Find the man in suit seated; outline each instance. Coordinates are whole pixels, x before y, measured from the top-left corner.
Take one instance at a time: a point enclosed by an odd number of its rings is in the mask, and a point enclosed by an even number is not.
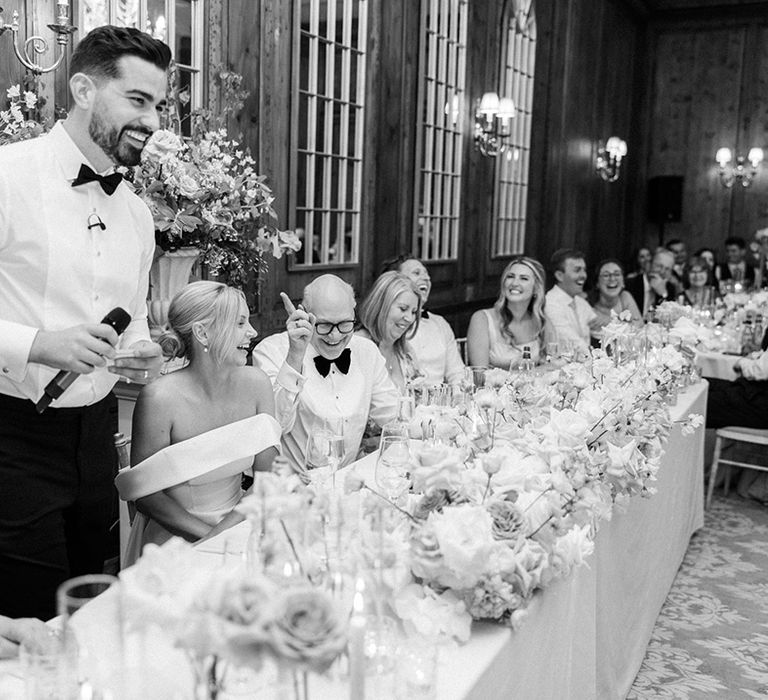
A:
[[[715,276],[718,281],[726,281],[731,280],[734,282],[740,283],[746,287],[753,287],[755,279],[755,268],[746,262],[746,243],[743,238],[733,236],[725,240],[726,262],[716,265],[715,270]]]
[[[281,294],[288,315],[285,331],[266,338],[254,349],[253,358],[271,379],[275,393],[275,415],[283,430],[282,444],[283,454],[298,471],[305,468],[308,439],[313,432],[330,426],[342,429],[345,447],[341,467],[356,458],[369,417],[381,427],[396,416],[398,393],[389,376],[383,356],[373,342],[354,334],[356,304],[352,287],[337,276],[325,274],[312,281],[304,290],[302,303],[296,308],[286,294]]]
[[[672,239],[666,243],[664,247],[670,251],[674,257],[674,264],[671,272],[670,281],[675,285],[675,297],[683,292],[685,285],[685,267],[688,260],[687,245],[680,239]]]
[[[658,248],[653,257],[650,274],[645,274],[626,280],[626,288],[633,298],[645,317],[651,310],[664,301],[676,299],[676,289],[671,280],[675,257],[672,252],[664,248]]]

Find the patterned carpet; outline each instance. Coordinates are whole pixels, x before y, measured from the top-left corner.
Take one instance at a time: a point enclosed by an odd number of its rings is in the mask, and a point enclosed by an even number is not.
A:
[[[675,700],[704,699],[731,700],[768,698],[768,507],[734,496],[716,498],[706,515],[704,528],[693,537],[681,568],[658,619],[642,666],[627,700],[671,699]]]

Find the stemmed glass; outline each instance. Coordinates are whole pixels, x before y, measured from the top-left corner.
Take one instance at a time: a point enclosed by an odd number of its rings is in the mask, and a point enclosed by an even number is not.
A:
[[[306,470],[325,468],[332,477],[335,485],[335,473],[345,458],[345,445],[343,433],[343,426],[341,421],[328,420],[320,427],[312,430],[309,434],[306,451],[306,462],[305,466]]]
[[[391,501],[395,501],[407,487],[406,475],[410,458],[408,439],[397,435],[389,435],[381,439],[375,470],[375,482],[381,490]]]

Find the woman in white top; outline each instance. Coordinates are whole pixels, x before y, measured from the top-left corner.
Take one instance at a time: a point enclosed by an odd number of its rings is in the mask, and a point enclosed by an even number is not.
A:
[[[471,318],[467,335],[467,346],[470,365],[508,369],[522,359],[524,346],[529,346],[532,358],[536,363],[540,358],[544,324],[543,314],[545,275],[543,267],[538,261],[526,256],[517,256],[506,267],[501,277],[501,289],[499,297],[493,307],[475,312]]]
[[[407,277],[399,272],[389,271],[379,276],[360,306],[359,318],[363,328],[357,333],[371,339],[378,347],[385,360],[390,377],[395,385],[403,393],[408,384],[424,376],[419,368],[409,342],[418,329],[421,311],[421,297],[415,284]]]
[[[143,464],[154,466],[149,482],[163,483],[169,472],[188,473],[191,478],[136,499],[137,510],[144,516],[134,523],[129,549],[138,555],[144,543],[160,543],[175,535],[194,541],[211,536],[243,519],[233,509],[242,497],[242,474],[270,468],[277,451],[272,445],[279,443],[279,426],[273,432],[274,397],[269,379],[259,368],[246,366],[251,340],[257,335],[249,321],[249,311],[242,292],[216,282],[202,281],[189,284],[173,298],[168,312],[170,330],[161,335],[159,342],[167,356],[188,358],[188,364],[146,386],[139,396],[133,418],[131,462],[139,466],[127,471],[141,473]],[[254,433],[273,435],[267,440],[254,439]]]

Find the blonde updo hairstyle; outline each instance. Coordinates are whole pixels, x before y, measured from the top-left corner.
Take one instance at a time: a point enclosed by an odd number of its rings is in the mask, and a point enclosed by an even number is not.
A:
[[[246,304],[245,296],[241,291],[221,283],[210,281],[197,281],[189,284],[176,294],[169,307],[167,330],[160,335],[158,341],[166,357],[193,360],[195,349],[193,326],[199,322],[206,328],[209,341],[207,346],[213,361],[220,365],[227,351],[236,345],[237,320]]]

